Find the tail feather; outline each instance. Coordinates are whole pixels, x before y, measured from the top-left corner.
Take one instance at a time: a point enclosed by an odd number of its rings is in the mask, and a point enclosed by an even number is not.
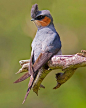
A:
[[[22,105],[24,103],[32,87],[35,80],[38,73],[38,71],[36,72],[32,75],[31,74],[30,80],[28,85],[28,89],[23,102]],[[34,76],[33,77],[33,75],[34,75]]]
[[[34,80],[33,76],[31,76],[30,79],[28,86],[28,89],[23,102],[22,105],[24,103],[32,87]]]
[[[23,81],[29,77],[31,76],[28,72],[26,73],[14,82],[14,83],[18,83]]]

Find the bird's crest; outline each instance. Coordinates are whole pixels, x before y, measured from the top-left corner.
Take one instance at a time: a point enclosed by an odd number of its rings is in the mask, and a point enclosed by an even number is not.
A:
[[[34,4],[31,9],[31,17],[34,18],[35,18],[39,10],[38,9],[38,5],[36,4]]]

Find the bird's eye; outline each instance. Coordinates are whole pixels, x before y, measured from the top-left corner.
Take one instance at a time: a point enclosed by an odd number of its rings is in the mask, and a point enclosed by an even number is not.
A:
[[[37,17],[36,16],[36,20],[40,20],[44,18],[46,16],[41,15]]]

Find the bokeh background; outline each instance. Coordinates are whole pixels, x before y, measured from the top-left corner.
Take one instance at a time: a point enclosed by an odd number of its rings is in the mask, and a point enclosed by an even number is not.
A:
[[[22,102],[24,98],[26,92],[29,79],[28,79],[21,83],[17,84],[13,84],[14,81],[22,75],[23,74],[20,74],[16,75],[15,73],[19,70],[20,66],[18,62],[22,59],[29,59],[30,57],[31,47],[31,43],[35,35],[37,29],[36,28],[34,24],[29,20],[31,19],[30,14],[31,8],[33,4],[38,3],[40,11],[41,10],[46,9],[50,10],[54,20],[55,27],[59,34],[61,38],[62,42],[62,50],[63,54],[73,54],[79,52],[83,49],[86,49],[86,0],[0,0],[0,108],[86,108],[86,68],[79,68],[71,78],[57,90],[52,89],[56,84],[55,74],[62,70],[57,70],[50,72],[43,82],[43,84],[47,88],[43,89],[40,89],[38,97],[32,90],[30,93],[25,103],[22,106]]]

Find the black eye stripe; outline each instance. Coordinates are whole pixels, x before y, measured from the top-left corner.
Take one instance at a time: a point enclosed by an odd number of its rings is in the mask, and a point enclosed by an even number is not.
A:
[[[45,16],[43,15],[41,15],[39,16],[34,19],[39,20],[44,19]]]

